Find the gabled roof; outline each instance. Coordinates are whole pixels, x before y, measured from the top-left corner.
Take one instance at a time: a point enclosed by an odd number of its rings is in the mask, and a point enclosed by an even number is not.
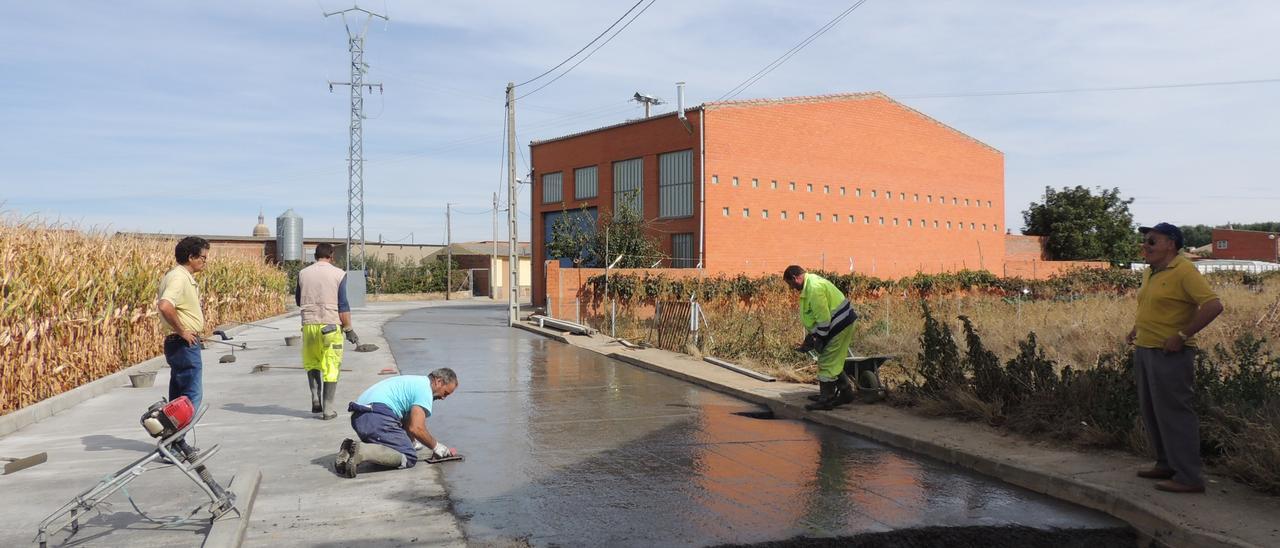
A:
[[[483,255],[487,256],[493,254],[494,246],[492,241],[478,241],[474,242],[459,242],[438,250],[434,255],[442,256],[451,251],[453,255]],[[517,247],[517,257],[531,257],[531,244],[527,242],[518,242]],[[500,240],[497,244],[497,254],[501,257],[508,256],[509,243]]]

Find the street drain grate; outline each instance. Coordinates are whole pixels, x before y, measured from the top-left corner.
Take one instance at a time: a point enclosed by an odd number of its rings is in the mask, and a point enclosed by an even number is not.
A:
[[[745,411],[733,412],[732,414],[749,418],[764,420],[772,420],[776,419],[775,413],[771,410],[764,410],[760,411]]]

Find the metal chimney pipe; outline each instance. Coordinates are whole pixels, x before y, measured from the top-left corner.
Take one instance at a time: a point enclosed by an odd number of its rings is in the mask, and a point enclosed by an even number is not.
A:
[[[686,120],[684,96],[684,88],[685,82],[677,82],[677,101],[678,117],[681,121]]]

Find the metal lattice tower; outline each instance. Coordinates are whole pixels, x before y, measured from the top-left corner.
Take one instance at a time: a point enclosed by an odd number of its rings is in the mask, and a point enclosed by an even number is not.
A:
[[[353,8],[323,14],[327,17],[341,15],[347,32],[351,59],[351,76],[349,82],[329,82],[330,92],[336,86],[347,85],[350,89],[350,129],[348,159],[348,176],[349,180],[347,213],[346,270],[351,269],[353,251],[357,257],[359,269],[364,270],[366,266],[363,189],[363,147],[362,136],[363,106],[363,91],[367,88],[371,93],[375,86],[381,94],[383,90],[381,83],[365,83],[362,79],[368,67],[363,61],[364,40],[369,24],[375,17],[388,21],[388,17],[360,8],[356,4]],[[348,12],[359,12],[366,15],[359,32],[353,32],[346,18]],[[352,248],[353,242],[359,242],[358,252]]]

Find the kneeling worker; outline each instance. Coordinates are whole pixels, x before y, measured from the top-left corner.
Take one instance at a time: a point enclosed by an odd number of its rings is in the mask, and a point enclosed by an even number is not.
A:
[[[342,443],[335,462],[335,471],[349,478],[355,478],[360,462],[371,462],[390,468],[412,468],[419,459],[414,446],[414,441],[432,449],[433,456],[440,458],[452,455],[452,451],[427,431],[426,418],[432,414],[433,401],[444,399],[456,390],[458,383],[454,370],[440,367],[426,376],[414,375],[401,375],[380,381],[363,392],[356,401],[349,404],[352,427],[361,441],[345,439]]]
[[[786,267],[783,278],[792,289],[800,292],[800,313],[802,324],[807,333],[803,343],[797,350],[804,352],[814,351],[818,353],[818,375],[820,393],[805,409],[812,410],[830,410],[837,406],[854,401],[854,386],[844,370],[845,361],[852,339],[852,326],[857,316],[846,296],[831,282],[816,274],[808,273],[797,264]]]

